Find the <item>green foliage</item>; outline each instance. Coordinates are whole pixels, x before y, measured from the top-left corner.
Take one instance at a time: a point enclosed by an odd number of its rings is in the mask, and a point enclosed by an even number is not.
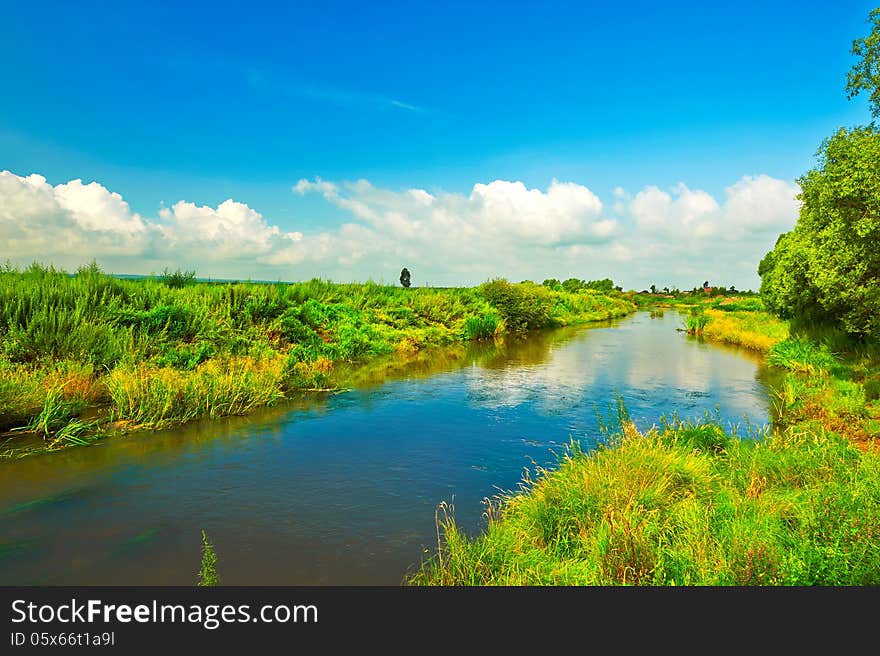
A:
[[[545,287],[539,286],[532,283],[518,284],[512,284],[504,279],[496,279],[481,285],[480,292],[486,299],[501,315],[508,330],[518,332],[545,327],[551,325],[550,315],[555,303],[552,292]]]
[[[771,348],[768,354],[768,364],[784,368],[792,371],[816,375],[827,375],[837,361],[835,357],[824,344],[817,344],[809,340],[800,338],[795,338],[779,342]]]
[[[819,156],[819,166],[800,178],[802,208],[795,230],[780,236],[773,250],[759,264],[762,299],[769,310],[781,317],[837,326],[854,336],[873,338],[880,336],[880,181],[880,133],[874,126],[848,130],[842,129],[824,143]]]
[[[726,312],[760,312],[765,310],[764,304],[760,298],[756,297],[754,298],[746,298],[730,301],[727,299],[719,299],[713,302],[711,308]]]
[[[870,11],[868,20],[872,23],[872,32],[866,37],[854,40],[852,46],[851,54],[859,58],[848,73],[846,88],[847,98],[851,99],[864,91],[869,94],[869,104],[874,118],[880,118],[880,8],[876,8]]]
[[[704,329],[709,321],[709,318],[701,308],[695,308],[690,311],[685,320],[686,326],[686,333],[696,335],[702,334]]]
[[[185,271],[178,269],[172,272],[166,267],[160,277],[161,282],[173,289],[180,289],[195,282],[195,271],[191,270]]]
[[[66,424],[68,419],[79,414],[83,408],[83,403],[79,401],[73,401],[65,399],[62,388],[56,388],[49,391],[46,396],[43,407],[39,414],[30,421],[26,428],[41,433],[44,439],[48,439],[57,430]]]
[[[494,336],[499,325],[498,317],[493,313],[489,313],[481,317],[467,317],[465,324],[465,337],[470,340],[489,339]]]
[[[615,289],[613,281],[608,278],[598,280],[592,280],[585,283],[585,288],[604,293],[611,293]]]
[[[202,587],[219,585],[220,579],[216,569],[217,561],[217,557],[212,545],[209,541],[205,531],[202,529],[202,554],[200,571],[198,573],[198,577],[197,586]]]
[[[180,345],[165,345],[160,353],[155,360],[156,364],[162,367],[172,367],[180,369],[191,370],[195,369],[198,365],[208,360],[215,355],[216,351],[215,347],[211,343],[201,342],[203,343]]]
[[[569,278],[561,283],[562,290],[568,293],[575,293],[584,287],[584,281],[579,279],[573,278]]]

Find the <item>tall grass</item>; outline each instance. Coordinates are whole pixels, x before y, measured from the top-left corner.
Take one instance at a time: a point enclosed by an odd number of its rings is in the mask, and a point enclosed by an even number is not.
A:
[[[738,346],[761,353],[766,353],[776,344],[786,339],[789,333],[787,324],[764,312],[736,311],[723,312],[718,310],[708,309],[704,313],[705,319],[701,334],[706,339]]]
[[[159,427],[203,417],[215,418],[220,416],[245,414],[254,408],[269,405],[283,398],[283,358],[260,360],[245,356],[231,358],[226,361],[213,360],[198,367],[193,371],[182,371],[171,368],[139,367],[132,369],[116,369],[108,377],[107,384],[112,401],[111,414],[113,419],[130,421],[140,425]]]
[[[789,432],[761,440],[737,439],[714,423],[678,423],[640,434],[629,424],[613,443],[584,454],[575,442],[554,471],[541,470],[524,480],[521,490],[496,498],[487,513],[488,524],[483,533],[470,538],[448,513],[438,515],[439,549],[407,582],[418,585],[871,585],[880,584],[880,565],[875,552],[880,536],[880,457],[876,451],[860,452],[847,440],[826,432]]]
[[[832,368],[837,364],[837,360],[826,345],[813,342],[802,338],[785,340],[774,345],[769,351],[767,360],[769,364],[797,372],[813,375],[827,375]]]

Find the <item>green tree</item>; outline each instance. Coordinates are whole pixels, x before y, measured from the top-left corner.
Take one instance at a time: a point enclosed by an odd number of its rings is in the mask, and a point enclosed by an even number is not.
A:
[[[584,284],[586,288],[595,290],[600,292],[607,293],[611,292],[614,288],[614,284],[612,280],[608,278],[598,280],[592,280]]]
[[[880,131],[872,126],[840,130],[824,142],[818,154],[818,166],[799,178],[801,207],[798,221],[793,231],[780,236],[774,248],[760,263],[761,293],[768,309],[783,317],[815,321],[838,326],[851,334],[859,336],[880,337]]]
[[[576,278],[570,278],[562,282],[562,289],[569,293],[575,293],[584,287],[585,285],[584,281]]]
[[[851,53],[859,59],[848,72],[846,88],[847,98],[851,99],[864,91],[869,94],[869,102],[873,118],[880,118],[880,8],[875,8],[869,14],[868,20],[873,26],[871,33],[866,37],[854,40]]]
[[[401,272],[399,278],[401,285],[405,288],[409,288],[411,284],[411,278],[410,273],[408,269],[404,267]]]

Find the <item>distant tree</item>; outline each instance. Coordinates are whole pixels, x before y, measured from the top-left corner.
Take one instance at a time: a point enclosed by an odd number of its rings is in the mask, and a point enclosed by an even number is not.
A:
[[[559,280],[554,278],[546,279],[542,282],[542,285],[551,289],[555,291],[559,291],[562,290],[562,285]]]
[[[584,284],[586,288],[595,290],[601,292],[605,293],[609,292],[614,288],[614,284],[612,280],[608,278],[598,280],[592,280]]]
[[[702,287],[704,289],[710,286],[708,280],[706,281],[704,281]]]
[[[868,93],[871,112],[874,118],[880,118],[880,6],[870,11],[868,21],[874,25],[871,34],[866,37],[854,40],[852,45],[851,54],[857,57],[858,61],[854,64],[848,73],[846,87],[847,99],[851,99],[864,91]]]
[[[664,287],[663,290],[664,294],[669,294],[669,289],[668,287]]]
[[[652,284],[650,287],[650,290],[652,294],[656,294],[656,285]]]
[[[182,271],[178,269],[172,272],[166,267],[160,277],[161,281],[171,288],[182,288],[196,281],[195,280],[196,272],[193,270]]]
[[[582,289],[585,285],[584,281],[576,278],[570,278],[562,282],[562,286],[563,290],[570,293],[574,293]]]
[[[405,266],[400,273],[400,284],[405,288],[409,288],[411,285],[411,276],[409,271]]]

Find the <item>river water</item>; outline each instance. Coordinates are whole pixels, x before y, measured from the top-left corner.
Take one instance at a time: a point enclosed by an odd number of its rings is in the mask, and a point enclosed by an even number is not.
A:
[[[540,332],[501,344],[460,345],[428,351],[411,360],[387,359],[350,372],[348,392],[315,396],[251,415],[197,423],[170,430],[137,432],[82,447],[0,463],[0,585],[194,585],[204,528],[215,548],[223,584],[336,585],[398,584],[436,546],[435,509],[441,501],[453,502],[456,521],[472,534],[483,526],[483,499],[518,487],[527,468],[551,467],[572,438],[589,450],[600,436],[600,424],[612,416],[615,396],[623,397],[631,418],[645,428],[676,412],[681,418],[701,418],[710,413],[725,423],[760,428],[769,421],[769,374],[759,358],[743,351],[700,342],[681,333],[682,318],[669,310],[660,318],[643,311],[614,322]]]

